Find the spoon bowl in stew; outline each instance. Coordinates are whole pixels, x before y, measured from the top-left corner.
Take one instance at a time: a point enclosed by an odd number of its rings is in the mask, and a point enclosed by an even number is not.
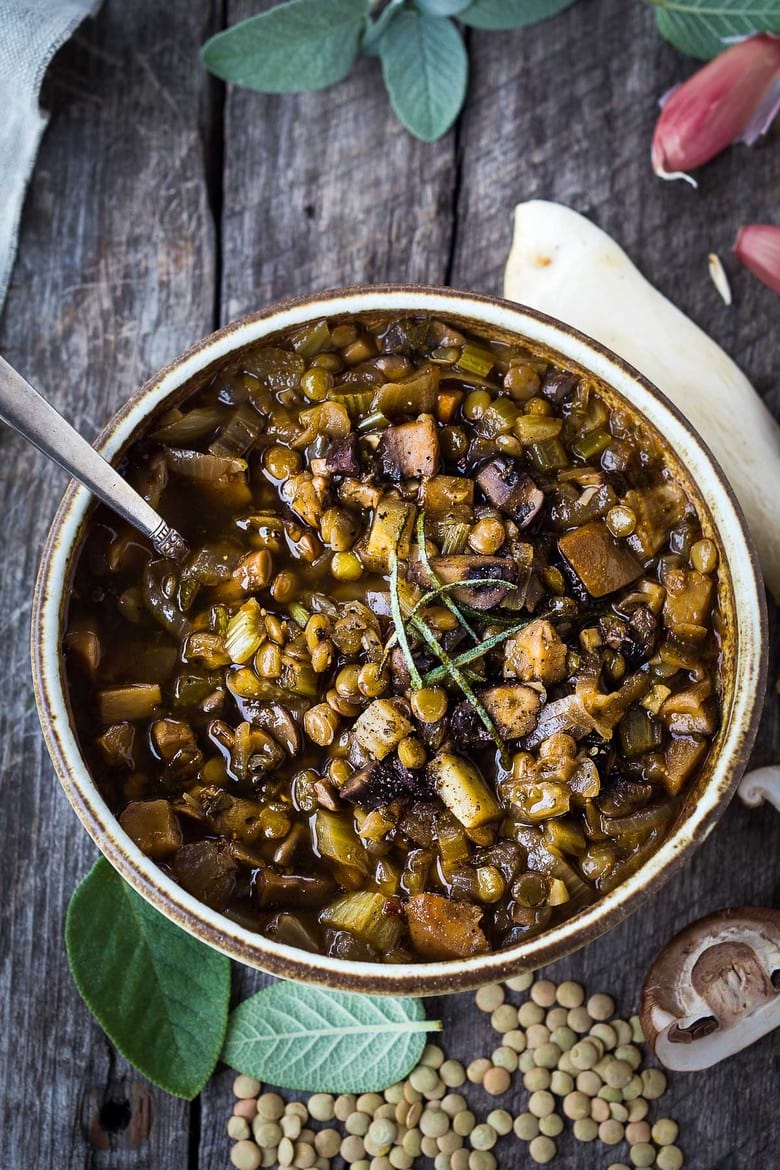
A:
[[[706,445],[665,397],[619,357],[559,321],[495,298],[424,287],[365,287],[319,294],[259,311],[207,337],[145,384],[107,426],[98,444],[194,548],[184,567],[153,559],[98,511],[86,489],[71,485],[53,522],[36,589],[32,637],[35,692],[47,746],[69,800],[103,853],[135,889],[178,925],[237,960],[284,977],[363,992],[431,994],[476,987],[556,960],[607,931],[668,880],[712,830],[736,788],[755,738],[765,682],[766,615],[756,556],[738,504]]]

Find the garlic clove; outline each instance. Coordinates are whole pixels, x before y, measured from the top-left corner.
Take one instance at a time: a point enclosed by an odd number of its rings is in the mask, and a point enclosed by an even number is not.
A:
[[[653,170],[661,178],[684,178],[696,185],[687,173],[706,163],[735,141],[743,141],[750,145],[766,131],[780,108],[780,38],[761,33],[728,48],[667,95],[655,129],[651,154]]]
[[[645,279],[614,239],[584,217],[559,203],[535,200],[516,206],[513,242],[505,273],[504,296],[562,320],[605,345],[632,364],[665,393],[698,430],[719,461],[740,502],[757,547],[767,582],[775,597],[780,598],[780,527],[777,522],[777,501],[780,497],[780,428],[743,373],[724,351]]]
[[[671,940],[657,958],[646,977],[640,1000],[640,1020],[649,1045],[660,1062],[672,1070],[693,1071],[707,1068],[745,1048],[780,1025],[780,911],[761,908],[724,909],[692,924]]]
[[[780,294],[780,226],[761,224],[740,227],[733,250],[745,266],[774,292]]]

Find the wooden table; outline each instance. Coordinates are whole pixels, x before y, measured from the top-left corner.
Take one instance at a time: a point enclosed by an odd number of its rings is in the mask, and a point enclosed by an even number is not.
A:
[[[640,0],[585,0],[557,19],[526,32],[469,35],[472,69],[468,103],[456,129],[435,145],[414,141],[391,116],[375,61],[364,61],[346,83],[325,92],[280,98],[223,90],[198,65],[197,49],[208,34],[264,6],[239,0],[213,5],[204,0],[106,0],[101,12],[58,57],[44,93],[52,116],[25,209],[18,260],[0,331],[0,349],[91,438],[133,388],[175,354],[223,322],[280,297],[356,282],[417,281],[499,292],[515,202],[535,196],[559,200],[591,216],[619,240],[647,276],[727,348],[780,415],[776,354],[778,298],[726,258],[738,225],[776,216],[780,152],[777,138],[754,151],[735,147],[702,173],[700,191],[653,179],[648,158],[657,98],[691,68],[655,34],[651,12]],[[192,1106],[150,1087],[115,1053],[80,1001],[67,969],[61,934],[68,897],[97,854],[58,786],[42,743],[30,682],[28,631],[33,580],[47,527],[64,487],[63,477],[11,434],[0,434],[2,665],[7,697],[2,709],[0,812],[0,1029],[2,1100],[0,1167],[51,1170],[214,1170],[227,1165],[231,1075],[222,1069]],[[720,906],[773,904],[778,892],[778,822],[771,810],[747,811],[736,803],[678,879],[624,924],[553,971],[615,994],[624,1012],[633,1011],[642,975],[658,947],[687,922]],[[696,1170],[774,1170],[780,1145],[777,1034],[708,1073],[673,1077],[663,1112],[679,1120],[688,1165]],[[430,1006],[446,1018],[445,1042],[454,1056],[490,1053],[496,1040],[466,995]],[[755,764],[780,760],[776,653]],[[560,1140],[561,1164],[572,1170],[606,1166],[626,1150],[576,1144],[570,1134]],[[706,255],[719,250],[732,272],[736,305],[725,308],[707,276]],[[504,1169],[532,1164],[517,1144],[499,1150]],[[260,984],[258,974],[235,970],[236,995]]]

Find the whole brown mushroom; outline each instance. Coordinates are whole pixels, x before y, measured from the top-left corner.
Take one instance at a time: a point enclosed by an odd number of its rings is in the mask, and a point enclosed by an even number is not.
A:
[[[645,980],[640,999],[640,1016],[644,1033],[657,1058],[669,1069],[684,1071],[705,1069],[745,1048],[780,1025],[780,911],[761,908],[723,909],[694,923],[672,939],[656,959]]]

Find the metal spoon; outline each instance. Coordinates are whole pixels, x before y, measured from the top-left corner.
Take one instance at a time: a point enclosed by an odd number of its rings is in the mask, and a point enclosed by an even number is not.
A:
[[[0,418],[148,538],[157,552],[168,558],[180,560],[189,552],[187,543],[119,474],[20,374],[0,356]]]

